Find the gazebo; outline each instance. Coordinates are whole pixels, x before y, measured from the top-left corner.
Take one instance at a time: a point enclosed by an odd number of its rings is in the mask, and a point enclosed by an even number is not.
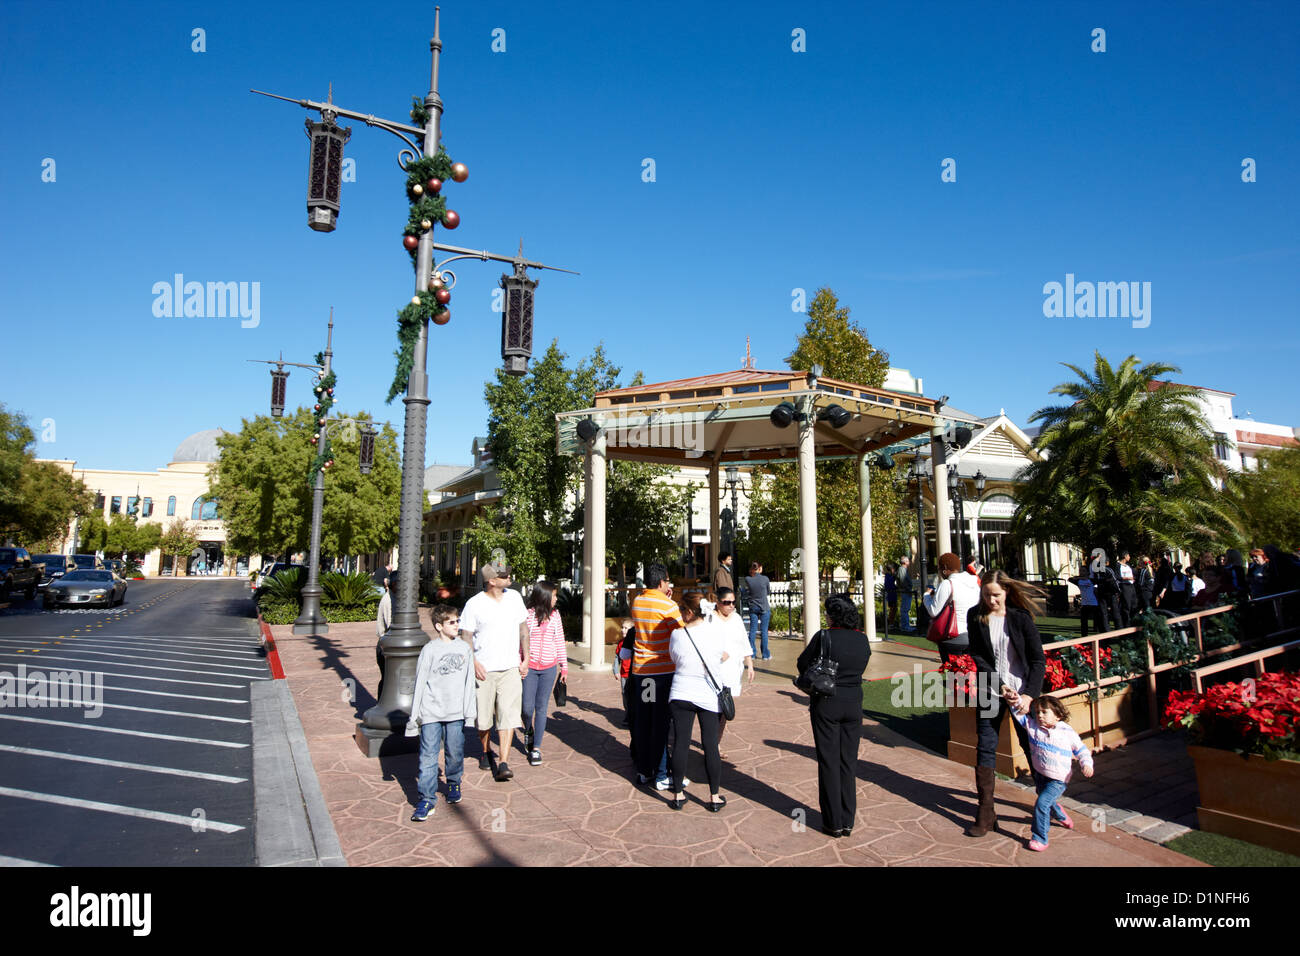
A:
[[[561,454],[584,455],[583,640],[589,651],[585,668],[604,667],[604,585],[606,465],[612,459],[708,469],[710,497],[709,528],[715,550],[720,528],[720,470],[729,465],[744,467],[790,460],[798,461],[802,590],[805,609],[819,604],[815,461],[855,457],[859,465],[863,593],[869,609],[874,586],[869,485],[872,462],[889,467],[893,455],[931,440],[936,487],[946,487],[944,422],[939,415],[942,400],[828,379],[816,365],[810,372],[747,369],[597,393],[594,407],[557,414],[557,449]],[[948,550],[947,500],[941,494],[937,500],[941,549]],[[804,643],[817,631],[818,613],[804,613]],[[864,614],[867,637],[875,639],[875,615]]]

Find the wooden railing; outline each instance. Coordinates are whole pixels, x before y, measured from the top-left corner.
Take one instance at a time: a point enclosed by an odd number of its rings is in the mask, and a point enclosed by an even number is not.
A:
[[[1166,619],[1169,626],[1190,625],[1196,651],[1191,661],[1156,663],[1152,645],[1146,641],[1146,674],[1115,675],[1103,678],[1100,673],[1100,650],[1102,642],[1140,633],[1140,627],[1130,627],[1079,638],[1043,644],[1044,652],[1085,645],[1092,647],[1093,680],[1077,686],[1049,692],[1053,697],[1064,698],[1089,692],[1093,731],[1093,750],[1102,749],[1099,709],[1099,691],[1110,686],[1135,680],[1144,676],[1146,680],[1150,728],[1114,742],[1115,746],[1142,739],[1159,731],[1159,711],[1156,687],[1156,675],[1183,666],[1250,648],[1300,630],[1296,627],[1283,628],[1255,640],[1243,641],[1209,650],[1205,650],[1202,623],[1205,619],[1235,612],[1235,605],[1224,605]],[[1257,674],[1264,672],[1263,661],[1300,645],[1299,639],[1284,644],[1272,646],[1251,653],[1204,665],[1192,670],[1193,687],[1200,692],[1204,676],[1246,664],[1254,664]],[[1284,598],[1300,595],[1300,591],[1290,591],[1249,600],[1248,607],[1273,602],[1276,618],[1281,621],[1278,602]]]

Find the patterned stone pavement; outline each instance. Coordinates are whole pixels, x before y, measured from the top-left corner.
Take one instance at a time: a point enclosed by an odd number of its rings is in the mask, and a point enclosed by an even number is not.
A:
[[[999,819],[1006,832],[975,841],[962,835],[975,807],[971,771],[924,750],[873,722],[866,722],[860,753],[858,822],[851,837],[837,840],[821,835],[814,754],[805,698],[783,677],[800,643],[777,641],[763,676],[737,700],[738,718],[725,733],[722,790],[729,805],[717,815],[706,811],[703,756],[696,743],[686,772],[693,782],[684,811],[671,812],[662,794],[634,786],[617,682],[608,671],[584,672],[571,664],[569,706],[552,712],[543,746],[544,766],[529,767],[518,741],[509,761],[516,778],[501,784],[477,768],[477,736],[467,737],[463,803],[450,807],[441,796],[435,813],[422,825],[408,821],[416,796],[414,754],[368,760],[352,740],[357,719],[373,702],[376,679],[373,623],[334,624],[326,637],[292,637],[289,626],[272,628],[325,800],[350,865],[692,865],[995,865],[1186,866],[1198,863],[1112,827],[1093,833],[1085,818],[1074,833],[1054,827],[1050,851],[1036,854],[1026,848],[1032,792],[999,783]]]

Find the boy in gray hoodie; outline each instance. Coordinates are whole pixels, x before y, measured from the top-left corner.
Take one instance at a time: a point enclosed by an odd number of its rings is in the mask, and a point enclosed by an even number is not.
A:
[[[421,650],[418,660],[411,716],[406,725],[406,736],[420,736],[420,750],[417,781],[419,800],[411,817],[412,821],[421,822],[434,812],[437,796],[439,750],[445,750],[445,774],[448,803],[461,802],[461,781],[463,773],[465,728],[474,726],[476,715],[476,686],[472,647],[458,637],[459,613],[450,605],[440,604],[431,610],[435,635]]]

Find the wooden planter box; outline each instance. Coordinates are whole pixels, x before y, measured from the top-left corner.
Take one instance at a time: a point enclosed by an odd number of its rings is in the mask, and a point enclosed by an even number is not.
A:
[[[1258,755],[1242,756],[1226,750],[1189,745],[1188,751],[1195,765],[1199,795],[1198,820],[1200,830],[1219,834],[1300,856],[1300,761],[1284,760],[1269,761]]]
[[[1103,746],[1116,746],[1149,726],[1142,696],[1135,697],[1135,686],[1131,685],[1109,697],[1102,696],[1097,703]],[[976,707],[949,707],[949,726],[948,758],[971,767],[976,766]],[[1008,714],[1000,731],[996,767],[998,772],[1011,777],[1030,772],[1032,764],[1020,745],[1018,736],[1012,728],[1012,718]],[[1069,722],[1089,748],[1093,748],[1093,724],[1090,703],[1085,693],[1065,700],[1069,711]]]

